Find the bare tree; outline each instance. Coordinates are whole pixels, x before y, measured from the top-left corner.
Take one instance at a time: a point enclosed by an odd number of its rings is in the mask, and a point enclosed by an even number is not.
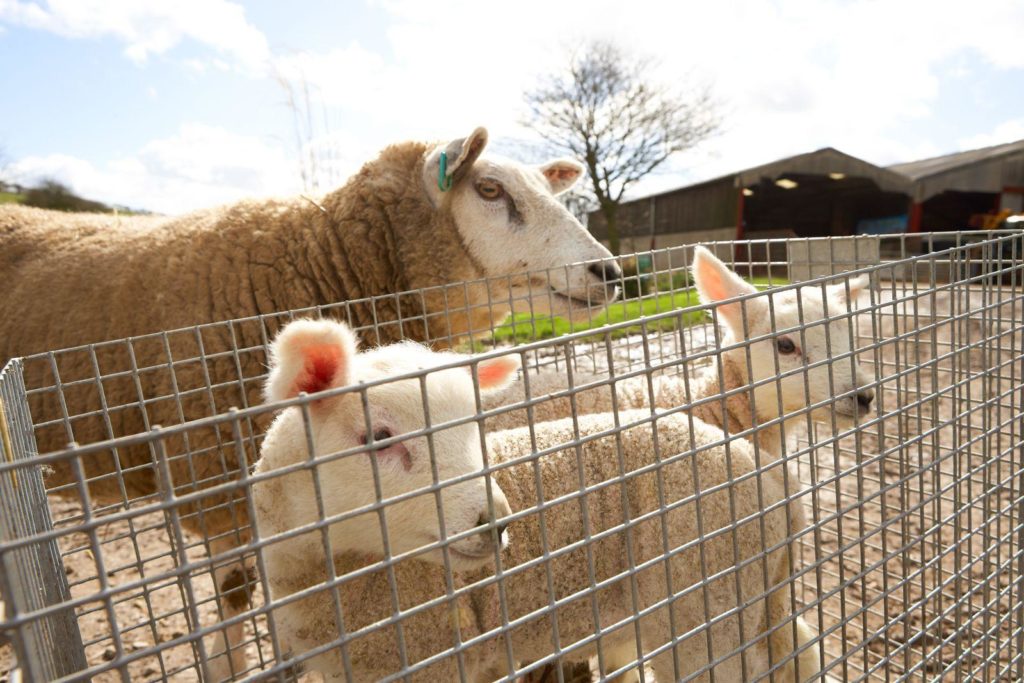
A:
[[[709,87],[691,88],[684,94],[654,82],[650,75],[655,64],[651,58],[632,55],[613,43],[595,40],[571,51],[567,71],[543,79],[536,89],[525,94],[529,114],[524,122],[554,148],[582,159],[586,165],[594,201],[606,220],[610,247],[613,253],[619,254],[618,209],[626,190],[674,155],[693,147],[717,131],[720,124],[717,107]]]

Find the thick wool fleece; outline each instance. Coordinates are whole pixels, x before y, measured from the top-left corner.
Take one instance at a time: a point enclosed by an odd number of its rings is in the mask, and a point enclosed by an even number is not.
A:
[[[774,589],[762,600],[768,586],[783,585],[789,570],[785,513],[777,505],[784,495],[780,466],[737,481],[756,469],[751,445],[739,441],[727,456],[723,447],[705,447],[722,439],[721,431],[686,415],[669,416],[608,436],[596,436],[614,426],[608,414],[536,425],[536,449],[558,448],[581,437],[597,437],[578,449],[570,445],[532,461],[516,462],[533,451],[530,433],[525,428],[487,435],[491,463],[509,465],[493,475],[516,512],[534,510],[542,500],[553,506],[510,524],[510,543],[502,555],[504,603],[512,620],[546,608],[551,600],[569,599],[554,613],[536,617],[508,632],[515,661],[530,662],[552,653],[553,618],[557,618],[563,648],[595,633],[594,608],[603,629],[673,595],[672,605],[654,610],[640,622],[645,650],[651,650],[672,638],[672,618],[677,637],[697,629],[678,646],[680,671],[675,671],[671,651],[657,657],[652,665],[659,680],[671,680],[706,665],[710,632],[713,656],[724,656],[742,643],[753,643],[742,656],[732,656],[714,668],[717,681],[751,678],[793,652],[791,627],[782,627],[766,639],[766,628],[786,621],[790,604],[789,588]],[[459,623],[463,640],[501,628],[502,598],[496,585],[488,584],[406,622],[403,635],[410,662],[450,649],[455,643],[454,624]],[[290,607],[274,610],[278,631],[298,653],[331,641],[338,634],[333,594],[320,591]],[[384,570],[379,570],[339,592],[347,632],[393,614]],[[348,645],[355,680],[371,680],[399,670],[397,633],[392,625]],[[400,605],[403,609],[446,593],[442,568],[411,560],[395,568]],[[477,680],[490,680],[503,672],[507,661],[505,636],[494,634],[464,654],[465,671]],[[312,542],[311,556],[298,563],[313,568],[308,577],[290,566],[268,565],[268,577],[275,599],[323,581],[327,574]],[[649,514],[647,518],[539,566],[518,572],[519,565]],[[636,642],[633,624],[626,624],[602,638],[603,649]],[[422,673],[421,680],[448,680],[458,671],[452,658]],[[315,664],[341,676],[344,670],[340,650],[333,649]],[[334,561],[338,573],[365,566],[368,558],[345,556]],[[494,569],[456,576],[456,587],[488,579]],[[749,601],[749,605],[707,629],[708,616],[719,615]],[[650,413],[636,411],[621,413],[622,422],[642,420]],[[610,583],[589,595],[591,566],[596,580]],[[591,643],[571,656],[583,660],[598,649]],[[583,486],[594,488],[579,499],[560,499],[581,491]],[[629,554],[634,566],[654,562],[630,575]],[[793,665],[787,664],[776,674],[785,680]],[[668,563],[659,560],[667,549],[676,553]],[[631,581],[635,579],[638,601],[633,605]],[[622,474],[640,471],[649,468],[621,482]],[[554,593],[546,591],[549,571]],[[660,509],[685,500],[664,514]],[[707,576],[722,575],[700,587]]]
[[[422,190],[421,175],[426,143],[405,143],[388,147],[340,189],[322,198],[322,210],[304,198],[246,202],[172,218],[69,214],[8,205],[0,206],[0,271],[6,284],[0,303],[0,359],[193,325],[347,300],[481,277],[482,272],[464,247],[445,204],[435,210]],[[32,412],[37,422],[51,420],[55,426],[37,431],[39,452],[59,451],[72,439],[82,444],[145,431],[149,426],[178,424],[238,406],[260,404],[258,379],[265,371],[264,340],[257,326],[212,327],[202,333],[206,362],[179,362],[199,356],[199,335],[170,334],[167,349],[161,339],[132,343],[138,386],[124,345],[95,349],[100,374],[113,375],[99,383],[88,352],[59,355],[55,358],[68,403],[79,414],[97,414],[71,420],[72,435],[59,422],[61,407],[54,392],[33,396]],[[428,330],[410,318],[432,310],[430,337],[491,327],[491,313],[500,318],[508,314],[485,291],[471,287],[443,296],[440,292],[401,301],[404,337],[426,339]],[[174,457],[185,449],[180,440],[166,443],[175,489],[189,492],[236,478],[239,464],[230,426],[189,433],[189,458]],[[82,459],[92,496],[99,504],[122,501],[122,483],[130,499],[154,494],[159,487],[150,447],[142,444]],[[216,494],[181,509],[184,523],[212,537],[247,525],[247,505],[228,506],[226,494]],[[45,360],[25,366],[27,386],[53,385],[49,362]],[[473,309],[487,320],[469,320],[459,313],[462,293],[490,305]],[[73,482],[69,461],[55,463],[50,486]],[[397,319],[396,302],[387,296],[377,302],[377,320]],[[381,325],[371,344],[397,339],[399,326]],[[374,323],[370,309],[353,307],[354,325]],[[108,411],[109,425],[98,414],[103,405],[125,407]],[[269,423],[269,416],[255,423],[257,434]],[[116,456],[124,478],[108,476],[117,470]],[[241,425],[248,444],[248,424]]]
[[[645,409],[670,410],[736,391],[732,395],[703,403],[688,411],[695,417],[730,434],[736,434],[757,427],[755,439],[763,462],[778,460],[785,452],[785,439],[781,424],[759,425],[750,399],[749,382],[741,360],[726,352],[720,360],[694,378],[673,375],[657,376],[649,384],[646,375],[618,381],[613,385],[606,384],[607,376],[581,374],[574,376],[574,386],[583,386],[596,382],[603,382],[599,386],[579,391],[570,397],[565,372],[547,372],[529,376],[530,394],[537,402],[531,406],[533,423],[562,419],[572,414],[584,415],[619,410]],[[518,381],[501,391],[483,397],[483,410],[493,410],[523,402],[526,394],[524,381]],[[487,418],[484,426],[488,432],[521,427],[529,424],[529,415],[526,408],[516,408]],[[799,515],[799,530],[806,526],[800,502],[795,501],[794,512]],[[795,474],[788,481],[792,493],[799,491],[799,484]],[[790,424],[791,429],[799,428],[799,424]]]
[[[0,206],[0,269],[7,284],[0,308],[4,327],[0,336],[0,357],[4,358],[197,324],[349,300],[482,277],[482,273],[469,256],[444,206],[435,211],[422,189],[421,175],[426,143],[405,143],[388,147],[341,188],[321,199],[322,210],[306,199],[255,200],[170,218],[70,214],[9,205]],[[422,325],[410,320],[418,314],[419,297],[402,302],[403,338],[425,338]],[[397,319],[394,300],[378,301],[378,319]],[[436,315],[447,311],[441,293],[426,297],[427,308]],[[398,326],[383,326],[383,339],[367,339],[373,343],[398,340]],[[354,310],[356,325],[374,323],[370,310]],[[453,333],[465,332],[466,319],[449,320]],[[462,302],[451,300],[449,295],[448,308],[456,312]],[[445,325],[444,315],[435,316],[430,324]],[[477,322],[476,329],[489,329],[488,324]],[[478,311],[489,318],[488,308]],[[432,336],[446,332],[432,329]]]

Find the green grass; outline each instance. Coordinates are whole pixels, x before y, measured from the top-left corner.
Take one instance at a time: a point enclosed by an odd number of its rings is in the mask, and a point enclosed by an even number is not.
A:
[[[7,192],[0,192],[0,204],[13,203],[21,204],[24,198],[24,195]]]
[[[694,288],[679,289],[679,291],[645,295],[641,298],[615,302],[589,320],[573,323],[559,317],[543,316],[532,317],[528,314],[518,313],[513,315],[495,330],[491,336],[475,341],[467,351],[480,351],[492,346],[515,345],[563,336],[567,334],[600,328],[605,325],[614,324],[698,305],[699,298]],[[643,332],[666,332],[705,321],[707,317],[703,311],[693,311],[684,314],[669,316],[642,324],[629,325],[610,331],[612,339]],[[788,284],[788,280],[778,277],[756,277],[747,279],[760,289]],[[604,340],[604,333],[593,336],[593,340]]]

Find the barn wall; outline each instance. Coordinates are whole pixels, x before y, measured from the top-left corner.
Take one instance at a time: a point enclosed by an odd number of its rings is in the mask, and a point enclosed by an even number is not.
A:
[[[646,237],[648,245],[652,229],[655,235],[665,235],[722,228],[726,226],[735,226],[738,191],[731,176],[652,197],[645,198],[625,203],[619,208],[619,230],[621,240],[630,237]],[[589,214],[588,227],[598,240],[607,240],[606,224],[603,216],[598,210]]]

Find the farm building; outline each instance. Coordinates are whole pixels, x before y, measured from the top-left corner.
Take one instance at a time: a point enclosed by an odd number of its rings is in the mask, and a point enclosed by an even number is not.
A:
[[[1024,199],[1024,140],[924,160],[881,167],[829,147],[732,173],[722,177],[623,203],[619,215],[619,228],[624,251],[640,251],[714,239],[837,236],[991,227],[992,218],[1004,211],[1020,213]],[[599,211],[589,214],[589,229],[598,239],[607,240],[606,223]]]

